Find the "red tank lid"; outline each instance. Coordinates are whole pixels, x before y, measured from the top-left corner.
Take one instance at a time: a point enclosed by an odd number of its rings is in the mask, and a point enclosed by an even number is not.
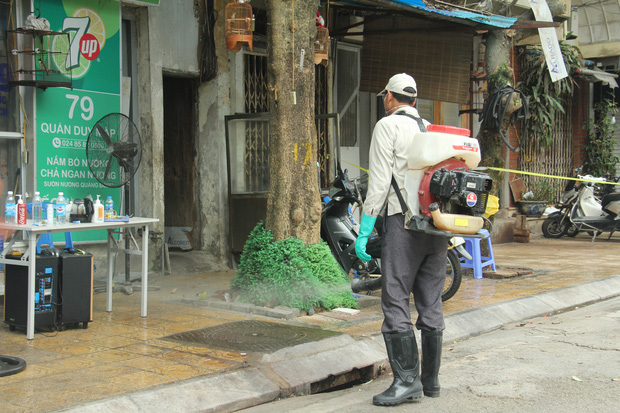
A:
[[[441,125],[431,124],[426,127],[428,132],[438,132],[443,133],[454,134],[469,137],[470,135],[470,130],[465,128],[456,127],[445,125]]]

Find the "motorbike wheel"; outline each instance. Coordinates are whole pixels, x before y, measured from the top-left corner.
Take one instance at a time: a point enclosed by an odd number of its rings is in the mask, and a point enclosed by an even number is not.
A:
[[[446,276],[444,288],[442,295],[442,301],[446,301],[454,296],[460,287],[462,279],[462,271],[459,259],[456,253],[452,250],[448,250],[447,259]]]
[[[542,225],[542,230],[544,237],[549,238],[560,238],[565,235],[568,230],[568,225],[564,224],[560,224],[558,220],[554,218],[547,218]]]
[[[568,229],[566,233],[567,236],[571,237],[575,237],[580,232],[578,227],[577,226],[573,224]]]

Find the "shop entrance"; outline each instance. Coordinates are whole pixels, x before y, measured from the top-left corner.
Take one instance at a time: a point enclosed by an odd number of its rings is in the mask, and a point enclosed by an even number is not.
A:
[[[164,102],[164,197],[166,238],[170,248],[178,248],[186,250],[194,249],[199,239],[199,226],[197,222],[197,214],[195,186],[195,157],[196,153],[195,138],[196,79],[190,78],[163,76]]]

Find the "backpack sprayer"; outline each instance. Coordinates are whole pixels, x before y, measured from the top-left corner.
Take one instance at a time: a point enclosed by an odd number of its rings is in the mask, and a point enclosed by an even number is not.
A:
[[[484,222],[482,216],[485,212],[488,198],[492,185],[492,179],[488,174],[470,170],[478,166],[481,159],[480,147],[477,139],[469,137],[470,133],[468,129],[439,125],[429,125],[426,132],[419,132],[415,136],[408,155],[408,163],[409,169],[405,176],[405,188],[407,193],[405,223],[406,229],[450,237],[457,236],[476,237]]]

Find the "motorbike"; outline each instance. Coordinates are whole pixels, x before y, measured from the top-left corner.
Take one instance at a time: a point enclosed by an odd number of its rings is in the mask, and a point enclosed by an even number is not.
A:
[[[368,263],[359,259],[355,252],[355,243],[359,229],[359,224],[354,215],[354,210],[363,205],[362,196],[362,189],[358,179],[350,181],[345,169],[344,173],[338,166],[338,175],[330,186],[329,194],[323,197],[323,207],[321,219],[321,237],[327,243],[336,259],[346,274],[353,272],[352,290],[356,293],[370,292],[381,288],[381,235],[383,224],[382,215],[378,218],[367,245],[367,252],[373,258]],[[446,278],[444,290],[442,294],[442,301],[446,301],[455,295],[460,286],[462,277],[460,259],[454,249],[449,249],[446,265]],[[464,242],[461,237],[461,241],[454,242],[465,257],[472,259],[463,246]]]
[[[580,187],[576,201],[571,210],[570,217],[570,221],[579,228],[580,231],[587,231],[592,234],[592,242],[594,242],[597,236],[604,232],[609,232],[611,237],[615,231],[620,230],[620,193],[608,193],[602,196],[600,200],[595,196],[595,184],[591,182],[583,182]],[[581,176],[580,174],[579,179],[586,179],[589,181],[604,181],[604,178],[596,178],[590,175]]]
[[[565,235],[573,237],[577,235],[580,229],[570,221],[570,214],[573,206],[578,196],[579,186],[575,180],[572,180],[568,182],[560,196],[559,202],[555,206],[555,211],[549,214],[542,225],[542,231],[545,238],[560,238]]]

